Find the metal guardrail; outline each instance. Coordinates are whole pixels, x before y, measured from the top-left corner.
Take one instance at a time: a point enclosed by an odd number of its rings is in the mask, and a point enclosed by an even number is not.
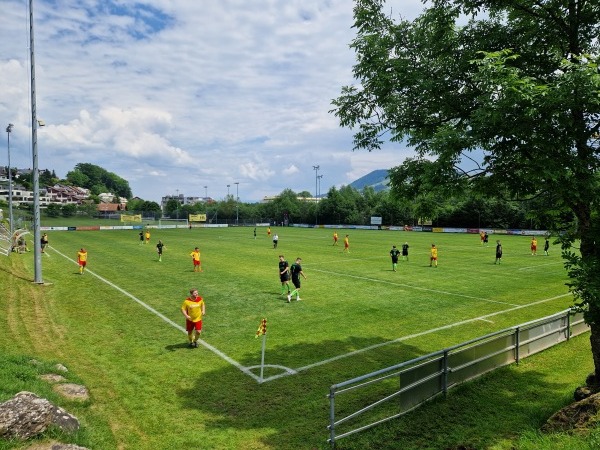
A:
[[[328,442],[334,446],[336,441],[401,416],[439,395],[444,394],[451,388],[500,367],[513,363],[589,330],[583,319],[583,314],[566,310],[553,315],[496,332],[408,361],[339,383],[332,385],[328,396],[330,404],[329,431]],[[343,396],[347,401],[342,405],[338,397]]]

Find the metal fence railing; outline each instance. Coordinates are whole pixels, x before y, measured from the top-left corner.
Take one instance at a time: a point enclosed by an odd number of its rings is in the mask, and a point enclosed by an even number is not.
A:
[[[4,224],[0,222],[0,254],[7,256],[11,252],[12,248],[12,237],[8,228]]]
[[[499,367],[513,363],[589,330],[583,319],[583,314],[565,310],[557,314],[493,333],[405,362],[336,384],[331,386],[329,395],[330,409],[328,442],[333,445],[338,440],[403,415],[440,394],[444,394],[451,388]]]

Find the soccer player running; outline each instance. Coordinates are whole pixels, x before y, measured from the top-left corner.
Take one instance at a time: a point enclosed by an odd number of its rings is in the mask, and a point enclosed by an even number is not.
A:
[[[281,295],[285,295],[286,291],[288,296],[291,292],[289,283],[290,275],[290,270],[288,262],[285,260],[284,255],[279,255],[279,274],[281,285]]]
[[[146,240],[146,244],[149,244],[150,242],[150,238],[151,236],[150,231],[146,231],[145,236]]]
[[[337,231],[334,231],[333,236],[333,246],[337,246],[338,242],[338,235]]]
[[[396,272],[399,256],[401,251],[397,249],[395,245],[393,245],[393,246],[389,253],[390,253],[392,264],[393,271]]]
[[[198,247],[194,247],[196,248],[189,254],[192,258],[193,262],[194,272],[201,272],[203,271],[201,267],[201,256],[200,251]]]
[[[162,261],[162,257],[164,245],[161,240],[159,240],[156,246],[158,255],[158,260],[159,262]]]
[[[402,254],[403,260],[404,260],[408,261],[408,254],[409,246],[407,242],[405,242],[402,246]]]
[[[88,254],[85,248],[81,248],[79,252],[77,254],[77,259],[79,267],[79,273],[82,275],[87,265],[87,262]]]
[[[433,264],[434,268],[438,266],[438,250],[434,243],[433,245],[432,243],[430,254],[430,268]]]
[[[349,254],[349,235],[347,234],[344,239],[344,252],[348,252]]]
[[[41,238],[40,240],[41,248],[41,252],[45,254],[45,250],[48,245],[49,241],[48,237],[46,233],[44,233]]]
[[[202,330],[202,321],[203,315],[206,315],[205,303],[202,297],[198,295],[198,289],[190,289],[190,296],[183,301],[181,308],[182,313],[186,318],[186,330],[188,334],[189,347],[194,348],[198,348],[198,343]]]
[[[293,295],[296,295],[296,301],[300,301],[301,299],[299,295],[300,290],[301,286],[300,275],[306,280],[307,278],[304,273],[301,266],[301,258],[298,257],[292,265],[291,264],[290,270],[293,284],[295,288],[291,293],[287,295],[287,302],[289,303]]]

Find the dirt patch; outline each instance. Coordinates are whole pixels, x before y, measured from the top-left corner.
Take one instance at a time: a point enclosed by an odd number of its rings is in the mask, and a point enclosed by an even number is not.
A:
[[[88,390],[85,386],[69,383],[64,384],[58,384],[53,387],[54,390],[62,395],[67,398],[75,400],[89,400],[89,394]]]
[[[563,408],[550,417],[542,428],[542,431],[549,433],[554,432],[585,432],[598,424],[599,420],[598,414],[600,410],[600,392],[577,402],[571,404]]]

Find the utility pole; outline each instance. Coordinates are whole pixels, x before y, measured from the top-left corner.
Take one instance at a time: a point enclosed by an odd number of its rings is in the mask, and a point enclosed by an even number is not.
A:
[[[312,167],[315,171],[315,177],[316,175],[315,182],[315,224],[318,225],[318,178],[319,180],[318,172],[321,166],[317,165]]]
[[[236,184],[236,225],[238,225],[239,221],[239,182],[235,182],[234,184]]]

